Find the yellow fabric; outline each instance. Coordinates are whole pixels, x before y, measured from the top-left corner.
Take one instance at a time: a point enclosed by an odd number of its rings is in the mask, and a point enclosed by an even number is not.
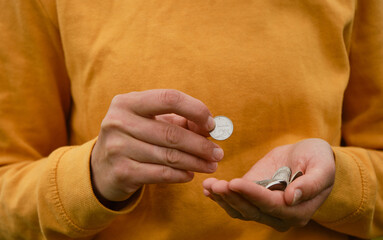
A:
[[[87,0],[0,0],[0,239],[68,239],[76,237],[87,239],[210,239],[348,239],[348,235],[369,238],[383,235],[383,153],[377,150],[383,147],[383,0],[344,0],[300,0],[225,0],[221,1],[207,0],[181,1],[177,0],[147,0],[109,1]],[[212,176],[229,180],[241,176],[261,157],[274,147],[313,137],[323,138],[332,145],[336,156],[336,180],[332,193],[307,226],[280,233],[260,224],[232,219],[214,203],[203,196],[201,182],[210,175],[197,173],[193,182],[185,184],[149,185],[120,212],[111,211],[100,204],[93,193],[90,180],[89,157],[102,120],[114,95],[155,88],[175,88],[205,102],[214,115],[225,115],[234,121],[234,135],[220,144],[225,152],[225,158]]]

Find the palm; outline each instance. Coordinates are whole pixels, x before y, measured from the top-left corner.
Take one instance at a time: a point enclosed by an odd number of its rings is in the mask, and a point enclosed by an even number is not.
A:
[[[314,139],[316,140],[305,141],[295,144],[281,146],[274,149],[256,163],[242,178],[251,181],[271,178],[276,171],[281,167],[286,166],[290,168],[293,173],[300,171],[304,173],[312,171],[316,171],[319,169],[327,169],[333,167],[333,160],[327,161],[323,161],[329,157],[323,155],[328,155],[331,150],[326,146],[321,146],[325,144],[320,140]],[[327,148],[325,152],[323,147]],[[318,147],[318,140],[320,144]]]
[[[314,213],[325,200],[328,196],[333,186],[335,175],[335,166],[333,154],[330,146],[325,141],[318,139],[308,139],[294,144],[281,146],[276,148],[261,159],[240,179],[235,179],[228,182],[211,178],[204,181],[205,194],[218,203],[221,207],[225,209],[230,216],[241,219],[257,221],[268,225],[282,231],[287,229],[292,226],[303,226],[308,222]],[[305,174],[293,182],[286,188],[285,192],[281,191],[271,191],[261,186],[257,185],[254,181],[271,178],[276,170],[283,166],[291,167],[292,172],[301,171]],[[302,194],[296,194],[298,189]],[[300,200],[294,202],[294,198]]]

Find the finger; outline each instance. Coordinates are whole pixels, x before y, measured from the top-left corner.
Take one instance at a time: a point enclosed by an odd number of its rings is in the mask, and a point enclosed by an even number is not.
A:
[[[283,192],[281,191],[272,191],[255,183],[254,182],[242,179],[234,179],[229,182],[229,188],[230,190],[240,194],[242,196],[258,207],[262,212],[277,217],[284,217],[282,213],[282,208],[286,205],[284,201]]]
[[[211,187],[215,182],[219,181],[218,179],[214,178],[208,178],[204,180],[202,184],[203,188],[209,192],[211,191]]]
[[[288,205],[295,205],[301,202],[309,200],[314,198],[332,186],[331,182],[326,181],[327,177],[327,173],[321,170],[317,169],[313,169],[308,171],[302,176],[298,178],[290,184],[289,184],[285,190],[285,195],[284,193],[285,200]]]
[[[162,122],[167,123],[169,123],[180,126],[180,127],[188,129],[188,120],[185,118],[181,116],[172,113],[170,114],[164,114],[155,116],[155,119]]]
[[[218,195],[220,198],[220,205],[225,207],[225,209],[231,209],[230,211],[235,213],[236,212],[240,213],[241,219],[254,221],[265,224],[279,231],[285,231],[289,229],[289,227],[287,223],[280,219],[261,212],[254,204],[239,194],[230,190],[228,181],[219,180],[219,181],[212,182],[211,189],[212,194]]]
[[[182,170],[197,172],[208,173],[214,172],[217,168],[217,162],[205,161],[205,160],[178,150],[176,149],[161,147],[143,142],[134,138],[128,136],[124,136],[126,137],[121,145],[114,148],[116,152],[130,158],[142,163],[150,163],[164,165]]]
[[[192,121],[208,131],[214,130],[215,123],[208,108],[199,100],[177,90],[165,89],[157,89],[155,90],[151,90],[120,95],[114,100],[123,105],[129,104],[129,109],[138,114],[145,117],[154,117],[152,116],[168,113],[175,113]]]
[[[172,168],[167,166],[155,164],[147,163],[142,163],[135,161],[129,160],[131,161],[125,161],[125,164],[119,166],[116,174],[121,184],[133,182],[139,186],[146,184],[169,183],[183,183],[191,181],[195,175],[191,172]]]
[[[258,208],[254,205],[253,206],[250,202],[239,195],[236,193],[232,192],[230,193],[221,193],[220,195],[223,200],[242,215],[245,220],[250,220],[259,222],[260,219],[261,221],[261,213]]]
[[[188,123],[188,129],[196,133],[205,137],[210,137],[209,131],[207,131],[203,128],[200,127],[200,126],[193,122],[188,120],[187,125]]]
[[[208,137],[210,136],[208,131],[205,130],[207,129],[202,128],[193,122],[181,116],[179,116],[175,114],[165,114],[161,115],[157,115],[155,118],[155,119],[160,121],[177,125],[184,128],[192,131],[198,134],[203,136]]]
[[[228,215],[233,218],[244,220],[246,220],[242,215],[242,214],[230,206],[220,195],[212,193],[210,193],[210,198],[216,202],[221,208],[223,208]]]
[[[246,199],[240,195],[234,192],[230,192],[219,195],[231,208],[235,210],[241,214],[244,220],[255,221],[269,226],[279,231],[287,231],[290,227],[287,223],[280,219],[261,212],[258,208]]]
[[[220,161],[223,157],[224,154],[222,149],[216,144],[202,136],[179,126],[150,119],[140,117],[140,116],[133,115],[129,117],[129,123],[124,124],[122,131],[142,141],[152,144],[165,147],[172,148],[191,154],[210,161]]]
[[[269,219],[259,220],[259,221],[274,227],[279,231],[284,231],[285,227],[296,226],[305,226],[310,219],[313,213],[312,209],[312,205],[318,206],[318,199],[314,199],[295,206],[287,206],[284,199],[284,191],[271,191],[250,181],[239,179],[234,179],[229,184],[229,189],[239,194],[254,205],[257,206],[262,213],[281,220],[285,224],[281,224],[277,221],[271,222],[274,218]]]
[[[204,180],[203,184],[204,190],[204,195],[208,197],[214,201],[219,205],[226,211],[228,215],[234,218],[236,218],[244,220],[242,215],[223,200],[220,195],[214,192],[212,188],[213,185],[216,185],[217,182],[219,184],[226,181],[218,180],[215,178],[209,178],[205,180]]]
[[[231,217],[240,219],[245,220],[249,220],[256,221],[260,223],[265,224],[279,231],[286,231],[289,229],[289,225],[284,222],[280,219],[268,215],[263,213],[255,206],[249,201],[238,194],[229,190],[229,185],[226,181],[220,180],[213,178],[208,178],[203,183],[204,188],[204,193],[219,204]]]
[[[212,196],[208,190],[204,189],[203,190],[203,194],[207,197],[211,198],[213,200]]]

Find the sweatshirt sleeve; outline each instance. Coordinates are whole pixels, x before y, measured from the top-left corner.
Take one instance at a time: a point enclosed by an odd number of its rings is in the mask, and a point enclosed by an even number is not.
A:
[[[383,0],[372,0],[366,1],[360,0],[357,6],[353,29],[350,53],[350,80],[344,96],[342,135],[343,143],[341,147],[333,147],[336,161],[336,175],[333,190],[329,197],[313,217],[315,221],[331,229],[362,238],[371,238],[383,235],[383,121]]]
[[[110,224],[118,215],[127,213],[133,209],[139,200],[140,194],[133,195],[130,204],[120,211],[113,211],[104,207],[96,198],[92,189],[90,171],[90,155],[96,139],[79,146],[68,146],[68,126],[71,105],[70,83],[65,66],[64,53],[61,46],[60,35],[54,16],[54,1],[47,1],[48,5],[44,5],[38,0],[0,0],[0,140],[0,239],[65,239],[92,236]]]

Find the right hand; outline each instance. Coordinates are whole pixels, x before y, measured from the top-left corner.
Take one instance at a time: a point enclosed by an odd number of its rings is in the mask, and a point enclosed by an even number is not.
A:
[[[134,92],[115,96],[105,117],[102,122],[99,136],[91,155],[91,166],[93,186],[96,192],[103,198],[110,201],[123,201],[145,184],[160,183],[181,183],[191,181],[194,176],[193,172],[212,173],[217,169],[217,162],[223,158],[223,150],[216,144],[206,138],[208,134],[214,127],[214,121],[207,107],[200,101],[176,90],[165,90],[151,90],[140,92]]]

